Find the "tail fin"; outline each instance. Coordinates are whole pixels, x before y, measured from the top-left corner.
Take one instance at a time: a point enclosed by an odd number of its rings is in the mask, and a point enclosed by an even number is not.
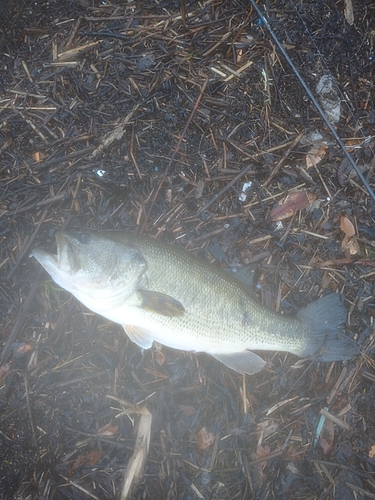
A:
[[[315,355],[322,361],[337,361],[349,359],[359,353],[359,349],[355,342],[343,334],[342,328],[346,320],[346,310],[344,306],[340,295],[333,293],[323,297],[312,303],[305,309],[299,312],[297,316],[304,324],[308,333],[308,342],[305,351],[301,356],[308,357]]]

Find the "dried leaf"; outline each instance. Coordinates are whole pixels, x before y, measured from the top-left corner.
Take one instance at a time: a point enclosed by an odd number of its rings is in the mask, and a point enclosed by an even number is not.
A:
[[[338,94],[337,89],[337,85],[333,77],[329,74],[324,74],[320,79],[316,87],[316,91],[319,97],[320,103],[326,115],[329,120],[333,125],[338,123],[340,119],[341,113],[341,100]]]
[[[270,449],[268,445],[262,446],[258,445],[255,453],[252,453],[252,460],[257,460],[261,458],[266,457],[270,454]],[[266,465],[267,465],[267,461],[262,461],[264,462],[257,463],[254,468],[254,471],[256,475],[258,480],[262,480],[264,478],[264,474],[263,471]]]
[[[344,254],[348,257],[352,255],[355,255],[359,253],[359,246],[355,234],[355,230],[354,226],[350,220],[346,216],[342,215],[340,219],[340,228],[344,233],[344,237],[341,244],[341,249]]]
[[[205,450],[213,444],[215,440],[215,436],[213,433],[206,431],[208,430],[204,427],[198,432],[197,437],[197,441],[196,446],[199,451]]]
[[[154,347],[153,345],[155,359],[159,366],[163,365],[165,361],[165,356],[163,352],[162,345],[156,342],[154,342]],[[169,378],[163,374],[160,373],[155,370],[155,376],[159,376],[159,378]]]
[[[266,457],[270,454],[270,449],[268,445],[262,446],[258,445],[255,453],[252,453],[252,460],[257,460],[261,458]]]
[[[287,218],[292,216],[299,210],[309,207],[312,203],[317,197],[316,195],[306,190],[292,192],[287,196],[279,201],[277,205],[271,210],[270,215],[272,221],[279,221]]]
[[[102,426],[97,432],[98,435],[103,436],[111,437],[115,435],[116,434],[118,430],[118,426],[110,424],[105,424],[107,425]]]
[[[238,49],[237,53],[236,62],[239,63],[241,62],[243,54],[243,51],[241,47],[240,49]]]
[[[350,220],[344,215],[342,215],[340,219],[340,229],[344,232],[346,236],[351,237],[355,235],[355,230],[354,226]]]
[[[17,342],[13,342],[11,346],[13,355],[17,358],[19,358],[31,350],[32,350],[32,346],[29,344],[21,343]]]
[[[323,453],[325,457],[329,454],[332,448],[334,441],[335,432],[334,429],[334,425],[333,421],[327,418],[326,417],[320,436],[319,443],[322,449],[323,449]]]
[[[356,237],[352,237],[354,238],[349,239],[346,245],[346,250],[348,251],[343,253],[349,253],[349,255],[355,255],[359,253],[359,246]]]
[[[315,165],[318,165],[322,160],[326,154],[327,152],[328,146],[324,144],[319,144],[321,145],[315,145],[307,152],[306,157],[306,168],[308,169]]]
[[[278,424],[272,419],[267,419],[257,424],[257,430],[258,438],[261,437],[265,439],[266,438],[277,430],[278,426]]]
[[[100,459],[105,453],[104,451],[96,450],[91,450],[91,451],[78,455],[71,468],[67,471],[69,476],[73,476],[78,468],[87,465],[94,467]]]
[[[164,364],[165,360],[165,356],[162,350],[157,350],[156,354],[155,355],[156,361],[160,367],[161,366]]]
[[[348,152],[353,152],[354,150],[359,148],[362,147],[364,141],[363,138],[351,138],[353,139],[349,139],[345,140],[345,145]]]
[[[368,454],[369,458],[372,458],[370,459],[374,458],[375,454],[375,445],[372,445],[372,446]]]

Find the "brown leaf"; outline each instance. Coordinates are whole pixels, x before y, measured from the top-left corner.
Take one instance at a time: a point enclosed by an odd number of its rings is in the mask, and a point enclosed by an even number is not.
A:
[[[358,149],[363,146],[364,141],[363,138],[351,138],[353,139],[349,139],[345,140],[345,145],[348,152],[352,152],[356,149]]]
[[[340,229],[349,237],[351,237],[355,235],[355,230],[354,226],[350,220],[344,215],[343,214],[340,218]]]
[[[375,445],[372,445],[372,446],[368,454],[369,458],[372,458],[370,459],[374,458],[375,454]]]
[[[104,451],[95,450],[91,450],[91,451],[78,455],[78,456],[72,465],[71,469],[68,470],[68,475],[70,476],[74,475],[77,469],[78,468],[83,466],[86,465],[93,467],[96,465],[99,460],[105,453]]]
[[[278,202],[278,204],[271,210],[270,215],[272,221],[279,221],[290,217],[299,210],[305,209],[311,205],[311,204],[317,197],[316,195],[306,190],[292,192]]]
[[[348,251],[344,253],[349,253],[349,255],[355,255],[359,253],[359,246],[356,237],[354,237],[348,240],[346,247]]]
[[[267,445],[264,446],[258,445],[255,453],[252,453],[252,460],[257,460],[261,458],[266,457],[270,454],[270,447]]]
[[[340,228],[344,233],[344,237],[341,244],[341,251],[348,257],[352,255],[355,255],[359,253],[359,246],[355,234],[355,230],[354,226],[347,216],[342,215],[340,219]]]
[[[204,427],[198,432],[197,437],[197,441],[196,446],[199,451],[204,450],[211,446],[214,443],[215,439],[215,435],[212,433],[208,432],[206,428]]]
[[[155,359],[159,366],[161,366],[164,364],[165,360],[165,356],[162,349],[162,345],[155,342],[153,347],[154,351]]]
[[[162,366],[164,364],[165,360],[165,356],[161,349],[156,352],[156,353],[155,357],[157,362],[159,366]]]
[[[323,449],[323,453],[325,457],[329,454],[332,448],[334,441],[335,432],[334,429],[334,424],[331,419],[326,418],[320,435],[319,443],[322,449]]]
[[[32,346],[29,344],[21,344],[16,350],[18,354],[24,354],[32,350]]]
[[[320,163],[326,154],[328,147],[327,145],[323,144],[321,145],[316,145],[314,146],[307,152],[306,157],[306,168],[308,169],[311,167]]]
[[[278,424],[272,419],[267,419],[257,424],[257,431],[258,437],[262,436],[263,440],[264,439],[275,432],[278,428]]]
[[[116,434],[118,430],[118,426],[110,424],[105,424],[107,425],[102,426],[97,432],[98,435],[102,436],[106,436],[111,437],[115,435]]]
[[[270,454],[270,447],[267,445],[264,446],[258,445],[255,453],[252,453],[251,458],[252,456],[252,460],[257,460],[261,458],[266,457]],[[267,465],[267,461],[266,460],[264,461],[256,464],[254,468],[254,471],[257,477],[257,479],[261,481],[264,477],[264,475],[263,471],[266,465]]]

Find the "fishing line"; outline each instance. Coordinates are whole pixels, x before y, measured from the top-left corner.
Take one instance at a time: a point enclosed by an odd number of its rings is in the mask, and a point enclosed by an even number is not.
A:
[[[259,8],[255,1],[256,0],[249,0],[254,9],[262,22],[267,29],[271,37],[289,65],[310,99],[333,136],[341,148],[344,154],[352,166],[374,202],[375,202],[375,194],[350,154],[342,140],[334,127],[328,119],[325,113],[295,65],[285,50],[283,46],[272,29],[268,21]]]
[[[350,105],[348,100],[345,96],[341,90],[328,66],[325,59],[309,29],[306,23],[302,17],[295,4],[293,0],[289,0],[295,10],[301,22],[304,27],[305,31],[313,45],[325,68],[326,69],[335,85],[336,90],[341,98],[341,102],[345,103],[345,105],[355,125],[357,130],[364,140],[370,139],[363,133],[362,126],[358,119],[354,115],[352,106]],[[374,158],[375,156],[375,152],[370,146],[369,148]]]

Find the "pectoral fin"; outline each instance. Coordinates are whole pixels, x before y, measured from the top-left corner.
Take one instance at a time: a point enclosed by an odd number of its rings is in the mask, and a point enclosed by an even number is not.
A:
[[[155,313],[160,315],[173,317],[174,316],[181,316],[184,314],[185,310],[182,304],[171,296],[161,293],[153,291],[147,290],[139,290],[138,293],[141,298],[142,302],[140,307],[147,311]]]
[[[265,366],[266,362],[259,356],[251,351],[245,350],[245,351],[226,354],[217,354],[209,353],[214,357],[221,362],[230,368],[240,373],[246,373],[251,375],[260,371]]]
[[[122,325],[126,333],[132,341],[142,348],[147,349],[151,347],[153,343],[153,340],[149,332],[138,327],[135,327],[131,325]]]

